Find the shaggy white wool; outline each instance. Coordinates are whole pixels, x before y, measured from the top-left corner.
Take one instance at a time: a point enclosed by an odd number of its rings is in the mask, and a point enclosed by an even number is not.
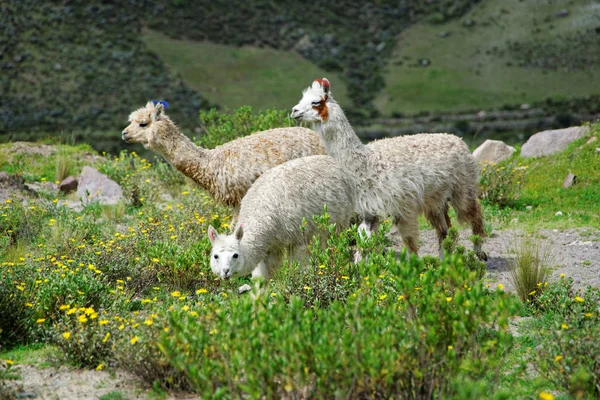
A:
[[[371,230],[376,228],[378,219],[388,217],[393,218],[409,251],[416,253],[418,249],[418,215],[423,212],[437,230],[440,244],[446,235],[450,222],[448,215],[448,200],[452,204],[460,221],[470,222],[475,233],[484,236],[480,206],[477,200],[478,190],[478,167],[464,142],[455,135],[443,134],[423,134],[392,138],[373,142],[366,146],[360,142],[343,111],[332,96],[329,82],[324,78],[315,81],[304,91],[301,101],[293,108],[291,116],[296,119],[313,123],[313,128],[319,133],[328,153],[345,166],[347,171],[354,175],[358,185],[357,202],[357,212],[366,220],[360,227],[369,235]],[[477,246],[476,251],[484,258],[483,252]]]
[[[213,244],[211,256],[211,268],[214,273],[224,279],[235,276],[243,276],[252,272],[252,276],[268,279],[281,264],[283,254],[286,249],[296,257],[301,257],[306,250],[306,246],[316,231],[316,226],[311,217],[322,214],[325,204],[330,215],[330,223],[336,223],[339,229],[349,226],[355,207],[354,201],[355,185],[352,175],[346,174],[343,168],[330,156],[312,156],[290,161],[274,168],[262,175],[251,187],[242,200],[237,227],[231,235],[218,235],[212,226],[209,230],[209,237]],[[304,219],[307,223],[304,230],[300,230]]]
[[[122,133],[123,139],[129,143],[139,143],[161,155],[173,166],[209,192],[216,200],[232,207],[237,211],[240,201],[254,181],[265,172],[273,167],[293,159],[313,155],[326,154],[317,134],[310,129],[299,127],[274,129],[260,132],[234,140],[210,150],[197,146],[178,129],[165,113],[163,105],[150,102],[146,106],[133,112],[129,117],[130,124]]]

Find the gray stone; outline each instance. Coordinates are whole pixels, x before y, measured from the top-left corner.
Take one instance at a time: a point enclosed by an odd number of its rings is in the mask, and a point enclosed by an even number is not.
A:
[[[76,190],[77,190],[78,186],[78,182],[74,177],[70,176],[66,178],[58,185],[59,192],[60,191],[66,194],[67,194]]]
[[[565,179],[562,185],[563,188],[567,188],[571,186],[576,183],[576,177],[573,173],[569,172],[568,176]]]
[[[122,188],[117,183],[95,169],[85,165],[81,173],[77,190],[77,194],[83,203],[87,203],[93,201],[98,201],[102,204],[117,204],[123,200]]]
[[[496,140],[487,140],[478,147],[478,148],[474,150],[473,155],[476,160],[481,163],[489,162],[492,163],[497,163],[510,157],[516,150],[514,147],[505,144],[504,142]]]
[[[590,129],[587,127],[571,127],[563,129],[543,131],[535,134],[529,138],[529,140],[521,147],[521,156],[526,158],[529,157],[538,157],[553,154],[565,150],[570,143],[588,134]]]
[[[7,172],[3,171],[1,172],[0,173],[0,182],[5,183],[3,182],[8,182],[9,178],[9,174]]]

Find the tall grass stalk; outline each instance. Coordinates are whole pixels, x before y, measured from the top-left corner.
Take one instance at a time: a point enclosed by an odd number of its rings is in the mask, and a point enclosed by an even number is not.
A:
[[[536,237],[531,237],[519,238],[515,237],[513,241],[513,249],[515,257],[509,261],[510,278],[521,300],[525,302],[533,299],[541,293],[550,274],[550,267],[553,257],[551,249],[551,243]]]

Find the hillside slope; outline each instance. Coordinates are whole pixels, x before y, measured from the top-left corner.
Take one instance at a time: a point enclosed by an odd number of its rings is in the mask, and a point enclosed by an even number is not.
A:
[[[485,109],[504,105],[539,102],[549,98],[562,99],[597,94],[600,82],[600,5],[594,0],[555,1],[551,0],[507,0],[500,2],[493,0],[484,0],[460,18],[443,23],[427,18],[402,33],[384,73],[386,88],[377,97],[375,104],[384,115],[425,111],[448,111]]]
[[[184,124],[197,121],[198,109],[211,106],[206,100],[171,73],[159,58],[147,50],[139,34],[145,2],[133,0],[117,4],[102,2],[85,2],[71,1],[45,2],[30,0],[4,2],[0,3],[0,89],[0,133],[19,131],[79,131],[88,129],[119,130],[124,126],[128,115],[132,110],[143,105],[150,99],[167,99],[172,104],[172,117]]]
[[[326,76],[333,82],[335,97],[344,104],[348,103],[346,86],[339,74],[326,71],[307,60],[296,52],[249,46],[238,47],[230,45],[217,44],[205,41],[177,40],[155,31],[144,30],[143,39],[149,50],[156,54],[192,88],[203,94],[209,100],[231,110],[248,104],[258,111],[270,108],[289,109],[300,99],[302,89],[310,84],[315,78]]]

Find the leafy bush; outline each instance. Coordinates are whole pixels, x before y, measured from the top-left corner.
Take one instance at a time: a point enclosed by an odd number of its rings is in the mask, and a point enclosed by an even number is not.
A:
[[[465,247],[458,244],[459,232],[457,227],[449,228],[447,237],[443,241],[442,245],[445,255],[450,255],[454,254],[460,256],[469,270],[474,271],[478,279],[482,278],[486,271],[487,266],[485,262],[479,259],[474,250],[467,251]],[[473,234],[470,238],[472,243],[483,244],[483,238]],[[437,261],[428,258],[424,260],[430,264],[437,265]]]
[[[550,312],[546,313],[554,318],[539,331],[539,337],[541,341],[538,352],[532,360],[537,370],[555,384],[558,389],[566,392],[577,398],[598,398],[600,394],[600,343],[598,339],[600,335],[600,290],[589,287],[582,293],[576,293],[572,287],[572,280],[562,278],[559,282],[551,284],[538,298],[537,309],[543,308]]]
[[[494,163],[485,163],[481,169],[480,186],[480,197],[485,204],[492,205],[496,205],[500,207],[506,207],[511,205],[518,197],[523,181],[523,172],[527,167],[513,161],[498,164]]]
[[[475,274],[467,269],[459,257],[449,256],[436,268],[427,268],[417,257],[398,262],[392,252],[385,254],[371,254],[368,261],[359,265],[356,291],[341,301],[334,297],[324,308],[315,300],[309,308],[304,298],[292,295],[286,303],[279,300],[280,294],[272,290],[255,291],[253,295],[232,298],[226,306],[214,304],[177,311],[169,315],[169,334],[162,337],[160,347],[175,367],[184,372],[197,392],[204,396],[267,397],[296,396],[326,398],[342,396],[380,398],[424,398],[439,397],[452,392],[451,377],[461,374],[475,378],[481,377],[510,345],[510,338],[505,329],[514,302],[501,291],[494,299],[475,278]],[[479,335],[483,330],[493,330],[493,336]],[[327,269],[335,272],[335,266],[327,265]],[[345,289],[352,288],[349,281]]]
[[[204,132],[199,139],[199,144],[204,147],[209,148],[213,148],[219,145],[256,132],[281,127],[292,126],[289,116],[287,111],[274,109],[259,112],[258,114],[253,114],[251,106],[245,106],[228,113],[218,112],[215,108],[208,111],[200,111],[200,122]]]

